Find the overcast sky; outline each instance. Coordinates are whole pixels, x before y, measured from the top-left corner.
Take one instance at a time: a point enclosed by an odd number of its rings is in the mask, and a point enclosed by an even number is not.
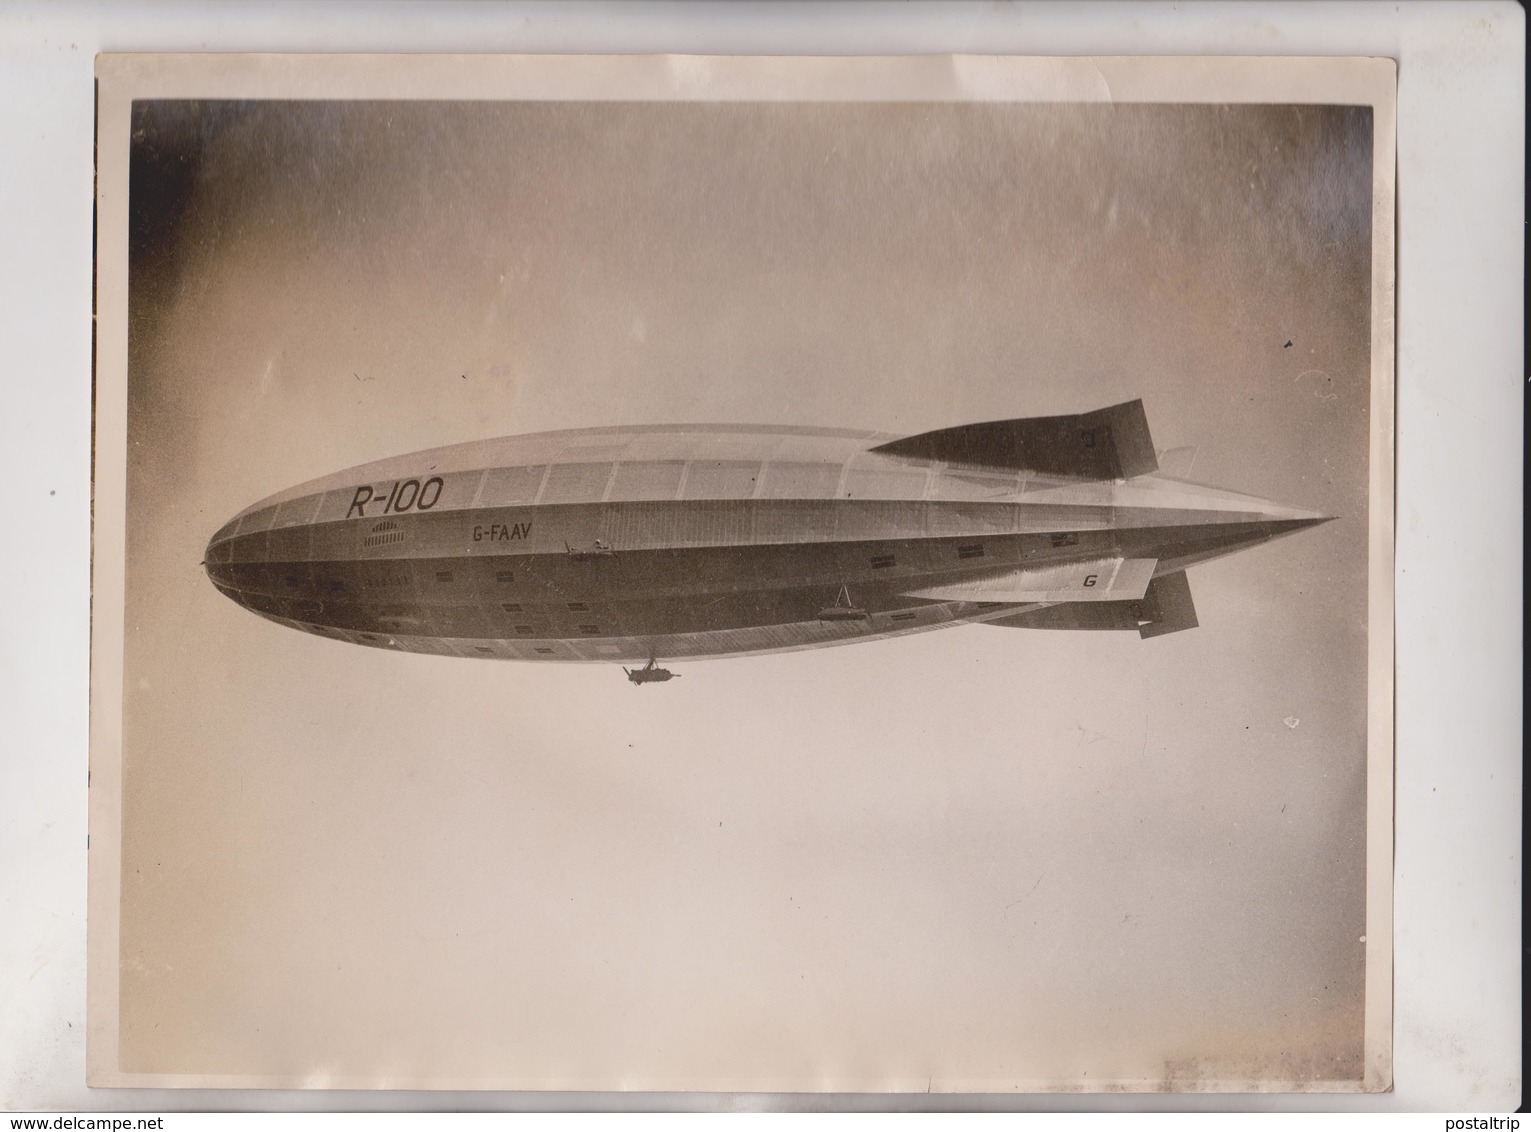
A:
[[[433,1074],[531,1082],[777,1088],[852,1081],[1359,1076],[1362,1029],[1370,114],[1345,108],[1085,105],[149,103],[135,117],[122,947],[123,1069],[167,1072]],[[429,446],[541,429],[666,422],[782,423],[915,432],[972,421],[1085,410],[1141,396],[1159,448],[1199,445],[1193,479],[1339,515],[1340,521],[1189,571],[1201,628],[1163,638],[968,627],[851,647],[684,665],[684,680],[635,689],[615,666],[536,665],[383,653],[265,623],[217,594],[198,565],[208,536],[245,505],[312,476]]]

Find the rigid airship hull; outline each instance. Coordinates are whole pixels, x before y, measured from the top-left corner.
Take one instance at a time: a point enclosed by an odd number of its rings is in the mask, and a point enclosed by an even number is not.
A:
[[[1319,515],[1160,474],[1139,401],[1090,414],[993,423],[902,438],[868,432],[809,428],[693,425],[589,429],[517,436],[440,448],[361,466],[284,491],[246,509],[213,535],[204,558],[208,576],[221,593],[270,621],[312,634],[371,647],[463,657],[558,661],[617,661],[734,656],[850,643],[976,622],[1011,627],[1135,630],[1147,638],[1196,625],[1185,568],[1323,521]]]

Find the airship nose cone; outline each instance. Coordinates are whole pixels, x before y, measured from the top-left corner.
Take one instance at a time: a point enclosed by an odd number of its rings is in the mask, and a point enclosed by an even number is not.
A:
[[[211,536],[205,548],[201,564],[211,583],[227,596],[234,596],[231,569],[231,540],[234,529],[237,525],[237,519],[227,523]]]

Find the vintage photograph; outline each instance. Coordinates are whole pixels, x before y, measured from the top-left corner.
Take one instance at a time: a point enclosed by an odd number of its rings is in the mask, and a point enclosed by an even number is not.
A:
[[[92,1084],[861,1092],[1381,1090],[1391,1084],[1392,63],[1375,60],[354,59],[102,57],[92,778],[90,1054]]]

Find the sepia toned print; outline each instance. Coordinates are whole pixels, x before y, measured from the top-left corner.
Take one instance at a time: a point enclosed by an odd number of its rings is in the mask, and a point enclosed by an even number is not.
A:
[[[121,514],[98,522],[92,889],[91,1077],[95,1083],[768,1090],[1378,1089],[1388,1086],[1389,675],[1391,70],[1366,61],[1120,61],[1112,102],[1091,94],[1082,62],[879,60],[476,60],[482,92],[427,60],[189,61],[103,61],[103,231],[98,506]]]

